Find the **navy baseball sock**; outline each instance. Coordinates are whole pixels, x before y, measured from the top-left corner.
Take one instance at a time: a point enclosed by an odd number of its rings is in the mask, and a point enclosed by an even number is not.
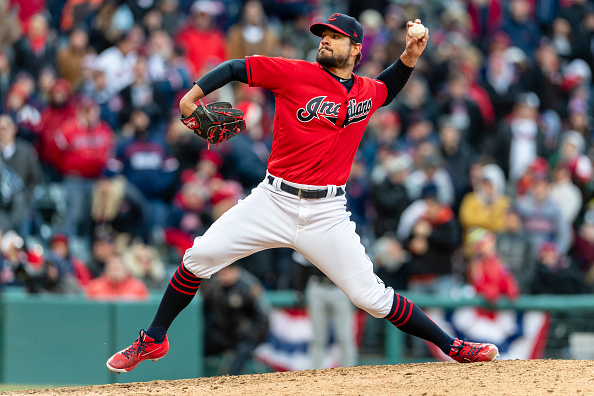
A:
[[[146,331],[147,335],[152,338],[158,343],[162,342],[166,335],[168,329],[173,321],[177,316],[191,301],[197,292],[201,283],[202,279],[193,275],[182,263],[177,269],[172,278],[163,296],[153,321]]]
[[[444,331],[436,324],[417,306],[405,297],[395,293],[393,304],[390,312],[385,318],[399,329],[409,334],[431,342],[440,348],[446,355],[449,354],[451,347],[455,339]]]

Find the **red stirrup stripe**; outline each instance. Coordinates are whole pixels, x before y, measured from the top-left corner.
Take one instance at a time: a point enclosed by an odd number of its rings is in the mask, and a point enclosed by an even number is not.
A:
[[[385,318],[389,321],[395,316],[399,306],[400,302],[400,295],[396,293],[394,293],[397,300],[395,305],[394,312],[390,314],[387,314],[390,316]],[[393,305],[394,307],[394,304]]]
[[[200,282],[201,280],[201,278],[197,277],[188,270],[186,269],[184,264],[183,263],[178,267],[178,271],[180,267],[184,273],[190,278],[197,279],[194,281],[189,280],[192,282]]]
[[[175,273],[171,281],[172,283],[175,279],[175,281],[178,285],[179,286],[184,287],[190,289],[195,289],[197,290],[200,286],[200,284],[199,284],[195,286],[191,286],[187,285],[180,281],[177,277],[177,273]]]
[[[412,313],[413,309],[413,305],[412,301],[408,300],[409,304],[408,314],[404,320],[400,323],[396,324],[398,323],[393,322],[393,324],[397,327],[399,327],[407,323]]]
[[[202,280],[199,278],[195,278],[199,280],[195,281],[185,278],[179,269],[179,266],[178,269],[174,275],[179,275],[179,277],[186,281],[190,283],[200,284]],[[190,287],[189,285],[188,287]]]
[[[181,293],[189,295],[194,295],[198,292],[197,291],[191,292],[187,292],[182,290],[177,287],[170,281],[170,286],[171,286],[176,290]]]
[[[390,320],[390,322],[394,324],[395,323],[399,321],[406,311],[407,306],[407,302],[410,302],[405,297],[401,297],[403,298],[403,304],[402,311],[398,317],[398,318],[394,320]]]

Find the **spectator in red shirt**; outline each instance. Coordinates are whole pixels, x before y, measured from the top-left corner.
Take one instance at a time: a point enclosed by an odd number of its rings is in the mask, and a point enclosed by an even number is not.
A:
[[[147,300],[149,295],[146,285],[140,280],[130,275],[125,265],[121,255],[115,254],[108,258],[102,275],[98,278],[91,280],[87,287],[86,294],[88,299],[108,301],[118,301],[125,300],[130,301]]]
[[[501,296],[505,296],[511,299],[515,299],[519,296],[520,292],[519,288],[511,272],[501,260],[496,251],[496,241],[495,234],[483,228],[476,228],[469,232],[467,240],[472,251],[472,256],[469,267],[471,284],[474,286],[478,294],[482,296],[490,303],[496,303]]]
[[[181,45],[193,69],[193,74],[201,75],[204,74],[203,68],[211,64],[218,64],[227,59],[227,47],[224,35],[214,28],[215,16],[220,12],[216,2],[208,0],[198,0],[192,6],[190,11],[191,13],[188,26],[180,31],[175,41]]]
[[[63,185],[65,190],[68,210],[65,217],[65,231],[69,236],[76,235],[88,235],[90,231],[90,219],[89,212],[92,189],[96,180],[100,177],[106,165],[114,146],[114,137],[111,128],[99,118],[99,106],[92,100],[84,97],[79,103],[76,117],[65,122],[55,134],[59,153],[59,169],[64,179]]]

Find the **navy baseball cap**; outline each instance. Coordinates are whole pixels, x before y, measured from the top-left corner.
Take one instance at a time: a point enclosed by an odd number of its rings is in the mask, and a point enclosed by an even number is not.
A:
[[[335,13],[328,18],[327,23],[315,23],[310,26],[310,31],[315,35],[321,37],[324,29],[329,28],[350,37],[358,44],[362,44],[363,34],[363,29],[360,23],[354,18],[345,14]]]

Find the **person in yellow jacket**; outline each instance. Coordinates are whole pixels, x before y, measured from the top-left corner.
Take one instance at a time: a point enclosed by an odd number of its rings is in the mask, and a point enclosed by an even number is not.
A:
[[[463,231],[463,235],[466,237],[468,230],[473,227],[480,227],[496,233],[504,230],[506,213],[511,204],[511,199],[504,194],[505,186],[505,177],[503,172],[500,167],[494,164],[489,164],[482,167],[482,177],[480,185],[472,192],[466,194],[463,199],[459,211],[459,218]]]

